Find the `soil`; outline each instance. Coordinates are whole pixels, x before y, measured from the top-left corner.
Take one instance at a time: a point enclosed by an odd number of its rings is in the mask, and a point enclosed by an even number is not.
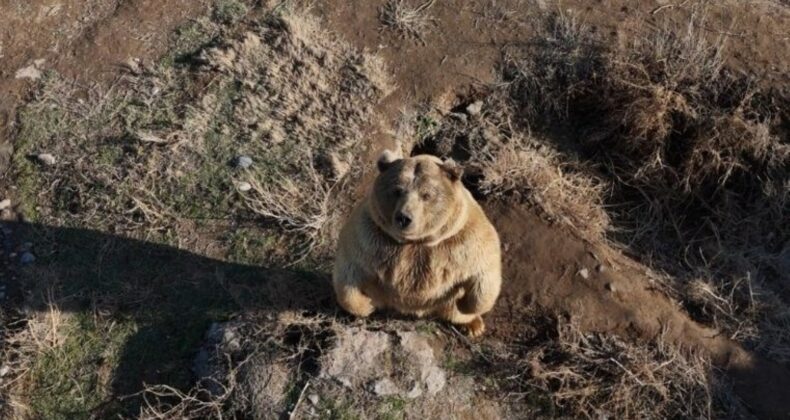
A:
[[[537,210],[519,203],[487,203],[487,211],[503,237],[505,282],[502,298],[487,322],[493,338],[504,340],[517,336],[528,307],[533,304],[558,310],[590,331],[611,332],[646,340],[661,334],[680,346],[708,353],[716,364],[733,374],[736,390],[759,415],[768,418],[784,418],[790,409],[785,393],[790,387],[789,370],[749,353],[737,343],[695,322],[659,290],[660,286],[639,263],[604,245],[587,242],[562,226],[547,222]],[[332,0],[313,5],[316,14],[325,19],[329,27],[355,46],[382,55],[398,87],[381,105],[382,127],[373,127],[369,156],[392,144],[387,128],[393,126],[400,111],[426,101],[447,112],[474,91],[474,87],[497,81],[497,65],[503,46],[523,42],[531,35],[532,17],[554,11],[545,1],[468,2],[460,0],[437,2],[428,10],[434,21],[422,40],[407,39],[379,24],[378,12],[384,1],[349,2]],[[8,140],[17,106],[27,97],[33,81],[14,77],[18,70],[33,64],[41,70],[53,70],[86,84],[110,82],[117,67],[130,58],[154,58],[161,54],[172,29],[192,18],[206,13],[209,0],[108,0],[68,1],[34,0],[0,3],[0,147],[0,173],[5,178],[10,151]],[[790,84],[790,8],[777,2],[727,0],[712,6],[707,28],[712,38],[723,36],[727,42],[729,66],[756,76],[760,83],[786,89]],[[635,3],[624,0],[572,1],[563,1],[564,12],[577,12],[602,35],[621,43],[665,21],[677,25],[693,11],[682,2],[659,0]],[[0,180],[0,193],[7,194],[5,180]]]
[[[0,162],[0,174],[5,173],[12,150],[9,140],[16,108],[26,97],[34,83],[32,79],[16,77],[17,71],[32,65],[42,72],[53,70],[86,85],[109,82],[117,76],[117,69],[131,58],[154,58],[165,52],[168,38],[174,29],[191,18],[205,14],[211,2],[207,0],[179,0],[169,1],[147,0],[103,0],[73,1],[34,0],[23,2],[0,2],[0,90]]]
[[[736,392],[750,404],[751,408],[765,418],[782,418],[790,409],[790,405],[781,395],[790,383],[790,372],[784,367],[755,356],[719,332],[696,323],[673,302],[658,290],[659,286],[640,264],[607,246],[588,242],[558,224],[550,224],[530,209],[515,203],[490,204],[486,210],[496,225],[504,247],[504,281],[502,295],[487,323],[492,335],[504,341],[518,336],[523,328],[521,321],[532,314],[529,309],[533,304],[558,311],[588,331],[613,333],[648,340],[659,336],[684,348],[709,355],[713,363],[729,372],[734,378]]]

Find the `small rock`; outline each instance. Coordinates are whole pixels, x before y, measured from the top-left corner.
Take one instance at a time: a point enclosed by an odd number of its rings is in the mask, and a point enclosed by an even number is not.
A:
[[[46,153],[41,153],[43,154],[38,154],[36,157],[39,162],[45,165],[50,166],[54,165],[56,163],[56,159],[52,154]]]
[[[252,188],[251,184],[247,182],[240,182],[237,186],[238,190],[241,192],[247,192],[251,190]]]
[[[589,270],[586,268],[582,268],[582,269],[578,271],[578,275],[582,277],[584,279],[588,279],[589,277]]]
[[[0,202],[0,210],[4,210],[10,207],[11,205],[11,200],[9,199],[5,199],[1,201]]]
[[[476,116],[480,114],[482,110],[483,102],[479,100],[472,103],[466,107],[466,113],[471,116]]]
[[[36,80],[40,79],[42,74],[40,70],[34,65],[30,65],[28,66],[17,70],[15,77],[17,79],[25,79]]]
[[[24,265],[30,264],[34,262],[36,259],[34,255],[29,252],[25,252],[21,255],[20,259],[20,263]]]
[[[375,383],[373,386],[373,392],[378,396],[387,396],[396,395],[400,392],[397,386],[393,381],[388,378],[383,378]]]
[[[137,75],[142,74],[143,70],[141,63],[141,62],[142,61],[137,58],[129,58],[124,64],[127,68],[132,74]]]
[[[0,377],[4,377],[5,376],[10,372],[10,368],[6,365],[0,367]]]
[[[315,406],[318,406],[320,399],[318,395],[316,394],[309,394],[307,398],[310,403]]]
[[[604,273],[606,270],[606,266],[602,265],[604,264],[598,264],[596,268],[597,272],[602,273]]]
[[[235,165],[237,168],[246,169],[250,167],[253,163],[253,159],[251,157],[244,155],[242,155],[237,157],[235,161]]]
[[[616,290],[615,286],[614,284],[610,282],[611,283],[606,283],[605,286],[606,290],[607,290],[611,292],[615,292]]]

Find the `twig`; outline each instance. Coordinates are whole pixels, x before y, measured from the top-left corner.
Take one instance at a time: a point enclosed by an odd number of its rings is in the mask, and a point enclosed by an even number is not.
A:
[[[610,361],[614,362],[617,365],[624,371],[628,374],[638,383],[642,386],[646,386],[646,384],[642,381],[633,373],[624,366],[614,358],[610,358]]]
[[[300,393],[298,398],[289,414],[289,420],[293,420],[294,419],[300,404],[303,399],[305,393],[310,384],[310,380],[307,380],[304,387],[303,388]]]
[[[667,8],[672,8],[676,6],[672,4],[667,4],[665,5],[664,5],[657,7],[650,12],[652,16],[653,15],[654,15],[660,11]]]

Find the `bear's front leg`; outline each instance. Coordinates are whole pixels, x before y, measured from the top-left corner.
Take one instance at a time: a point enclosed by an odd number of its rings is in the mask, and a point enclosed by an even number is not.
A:
[[[345,310],[351,314],[360,317],[366,317],[375,311],[376,306],[371,298],[362,292],[361,286],[365,280],[364,273],[352,264],[337,264],[333,274],[333,285],[337,300],[340,306]]]

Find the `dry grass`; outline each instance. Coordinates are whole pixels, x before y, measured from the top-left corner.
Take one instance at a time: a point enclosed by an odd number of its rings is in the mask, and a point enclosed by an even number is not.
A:
[[[400,136],[416,136],[419,140],[410,153],[432,153],[447,158],[452,158],[463,163],[467,177],[467,184],[473,191],[491,199],[513,197],[527,200],[537,205],[552,218],[563,222],[588,238],[602,238],[610,225],[609,216],[604,208],[605,194],[608,188],[601,177],[590,176],[581,163],[561,153],[552,145],[540,139],[527,130],[516,130],[517,118],[505,92],[498,90],[489,94],[484,101],[482,115],[472,118],[457,113],[440,119],[438,124],[433,122],[434,115],[424,112],[411,116],[409,125],[418,128]]]
[[[582,332],[571,323],[554,318],[544,327],[549,329],[549,336],[540,336],[526,348],[515,347],[495,353],[490,362],[495,366],[510,366],[500,373],[503,383],[511,392],[511,397],[517,400],[523,398],[543,409],[542,414],[553,417],[592,418],[610,417],[617,418],[715,418],[725,415],[735,416],[747,414],[736,400],[732,400],[726,385],[711,378],[709,361],[697,355],[682,353],[659,338],[650,343],[630,343],[613,336]]]
[[[370,123],[374,104],[390,90],[381,62],[375,57],[358,52],[332,36],[326,36],[315,19],[302,13],[268,17],[265,23],[215,43],[195,55],[199,65],[175,67],[147,65],[123,77],[110,89],[85,91],[55,76],[47,80],[36,98],[22,112],[17,167],[26,202],[31,203],[29,218],[54,225],[67,223],[113,231],[151,240],[165,240],[179,234],[174,226],[186,220],[247,218],[253,213],[262,223],[282,227],[297,248],[291,262],[299,260],[314,249],[316,259],[330,248],[335,227],[327,224],[346,208],[344,190],[350,178],[358,175],[355,152]],[[57,155],[60,164],[42,169],[23,156],[42,151]],[[252,156],[254,164],[246,169],[234,169],[230,163],[241,154]],[[244,181],[254,187],[248,193],[237,188]]]
[[[788,335],[780,332],[787,324],[786,305],[770,286],[788,281],[778,262],[790,232],[784,220],[790,219],[788,172],[790,165],[790,145],[782,140],[788,100],[783,94],[759,89],[753,81],[728,72],[723,63],[724,38],[710,39],[704,30],[705,12],[698,8],[685,26],[673,27],[667,22],[622,48],[609,48],[572,15],[551,15],[543,31],[525,48],[510,49],[506,57],[505,75],[512,104],[520,115],[527,116],[516,130],[546,132],[549,139],[562,126],[566,136],[580,138],[580,142],[552,141],[553,146],[572,156],[583,156],[595,164],[578,167],[586,177],[604,177],[602,197],[611,220],[608,239],[643,257],[643,261],[672,275],[673,294],[685,303],[691,314],[781,361],[787,361]]]
[[[403,37],[418,40],[424,44],[424,37],[433,23],[433,20],[427,12],[434,4],[436,0],[427,0],[423,3],[417,6],[411,6],[407,0],[389,0],[379,11],[379,21],[387,28],[396,31]]]
[[[560,221],[591,238],[602,238],[610,226],[610,219],[603,206],[606,185],[591,177],[583,175],[576,169],[571,168],[565,159],[556,151],[546,147],[538,149],[528,146],[522,141],[515,140],[511,142],[480,163],[483,168],[481,190],[485,195],[498,196],[510,194],[516,191],[523,191],[550,216]]]

